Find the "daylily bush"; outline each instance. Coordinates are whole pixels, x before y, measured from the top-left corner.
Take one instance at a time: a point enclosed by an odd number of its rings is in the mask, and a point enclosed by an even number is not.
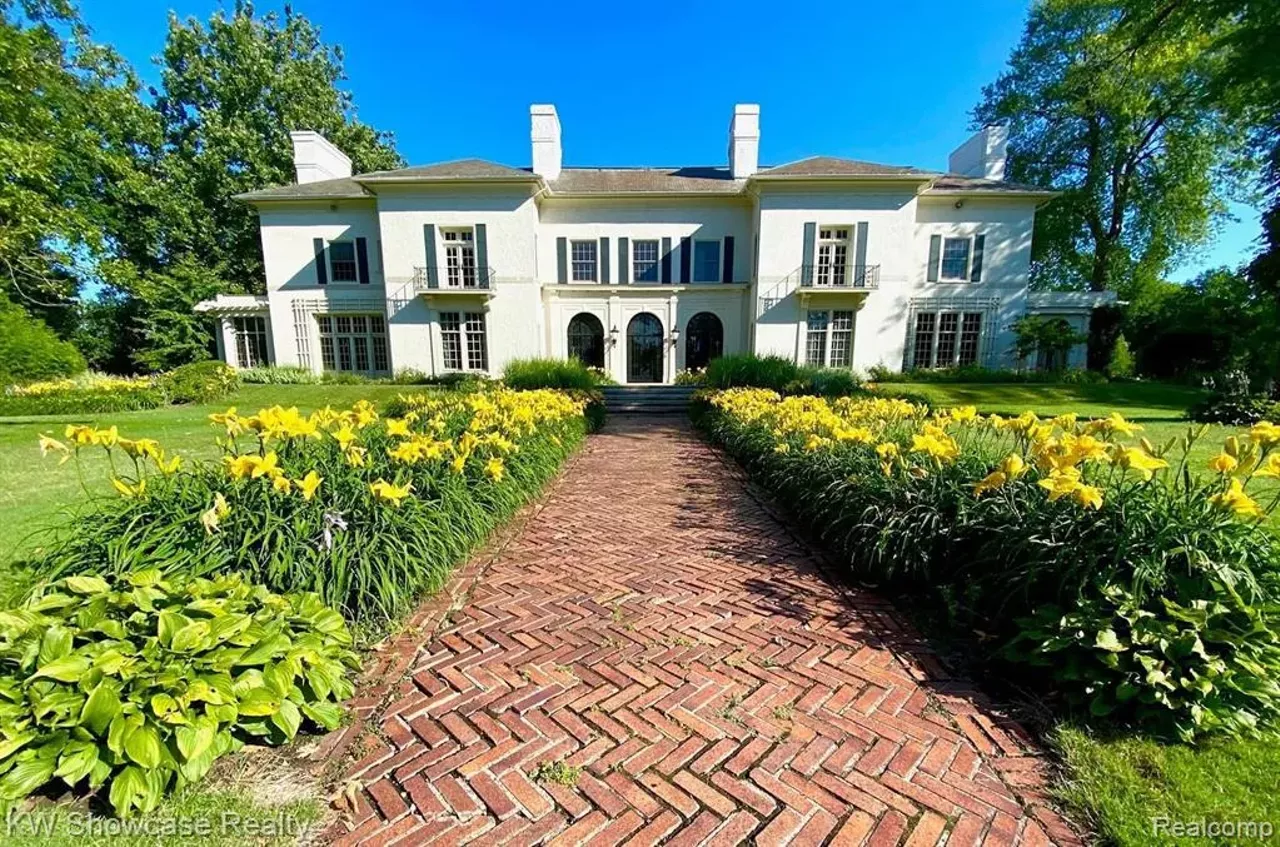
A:
[[[291,740],[305,723],[334,730],[344,716],[340,702],[353,693],[346,673],[357,666],[349,631],[340,615],[311,594],[279,596],[230,574],[209,580],[178,576],[167,580],[154,568],[111,581],[96,576],[75,576],[43,586],[20,607],[0,613],[0,799],[18,800],[54,781],[71,788],[100,789],[119,815],[152,811],[167,792],[202,779],[217,758],[249,742],[276,744]]]
[[[276,407],[245,415],[235,408],[211,416],[223,456],[217,462],[183,462],[154,441],[124,438],[115,428],[67,427],[60,440],[52,432],[41,439],[42,452],[76,460],[84,450],[104,450],[112,460],[116,498],[73,523],[38,565],[50,578],[87,573],[127,573],[152,567],[192,576],[239,572],[274,591],[312,591],[354,623],[377,626],[408,612],[418,598],[442,584],[453,565],[466,557],[504,519],[541,489],[585,435],[584,401],[550,390],[520,392],[500,388],[469,393],[445,392],[401,396],[398,417],[382,417],[368,401],[344,410],[326,408],[312,414]]]
[[[699,421],[816,534],[845,557],[854,575],[934,603],[947,623],[967,634],[1010,670],[1025,669],[1028,682],[1050,681],[1062,695],[1100,717],[1146,725],[1190,739],[1212,732],[1248,733],[1275,722],[1280,710],[1279,538],[1262,523],[1276,501],[1257,492],[1265,479],[1280,476],[1280,427],[1265,422],[1226,442],[1207,468],[1191,468],[1187,453],[1205,428],[1158,446],[1141,438],[1141,427],[1117,415],[1099,419],[982,416],[971,407],[939,411],[896,399],[782,397],[768,390],[736,389],[708,395]]]

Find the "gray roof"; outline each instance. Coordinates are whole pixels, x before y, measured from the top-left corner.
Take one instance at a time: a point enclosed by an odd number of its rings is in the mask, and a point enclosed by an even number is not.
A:
[[[929,189],[930,192],[971,192],[1001,194],[1030,194],[1048,196],[1054,195],[1059,192],[1031,185],[951,174],[945,174],[935,179]]]
[[[429,165],[374,172],[355,176],[361,182],[384,182],[446,180],[512,180],[535,181],[539,178],[528,169],[515,168],[481,159],[471,158]]]
[[[294,184],[267,188],[235,195],[233,199],[252,201],[266,200],[349,199],[373,197],[373,195],[352,178],[340,178],[300,184]]]
[[[761,169],[759,176],[766,177],[778,177],[873,176],[908,177],[917,176],[924,180],[935,173],[911,167],[881,164],[857,160],[826,156],[814,156],[781,165]]]
[[[744,190],[747,180],[734,180],[727,167],[683,167],[679,168],[564,168],[558,178],[548,181],[552,194],[738,194]]]

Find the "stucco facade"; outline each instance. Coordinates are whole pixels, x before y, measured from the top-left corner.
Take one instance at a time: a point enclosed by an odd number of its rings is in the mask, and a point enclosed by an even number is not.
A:
[[[818,157],[774,168],[758,168],[759,108],[741,105],[734,111],[727,168],[562,168],[559,121],[552,106],[532,109],[533,169],[512,168],[474,160],[352,176],[349,160],[315,132],[294,133],[298,183],[241,196],[259,211],[266,275],[264,297],[219,297],[198,307],[220,317],[219,354],[236,366],[274,364],[375,373],[413,369],[434,375],[466,369],[497,376],[511,358],[578,356],[623,383],[671,382],[679,372],[721,354],[752,351],[830,367],[895,369],[969,364],[1015,366],[1011,324],[1030,310],[1085,322],[1096,301],[1027,294],[1034,214],[1052,193],[1003,182],[1003,135],[985,129],[956,152],[967,173],[937,172]]]

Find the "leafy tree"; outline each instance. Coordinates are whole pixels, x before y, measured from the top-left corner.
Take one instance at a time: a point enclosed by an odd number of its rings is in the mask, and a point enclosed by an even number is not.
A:
[[[1065,367],[1068,354],[1071,348],[1086,341],[1088,336],[1075,330],[1065,318],[1036,315],[1027,315],[1014,322],[1015,341],[1013,346],[1014,354],[1020,362],[1030,356],[1042,354],[1051,367],[1058,368]]]
[[[342,49],[322,43],[317,27],[286,5],[282,15],[272,12],[258,18],[249,2],[237,2],[233,13],[216,12],[206,23],[171,16],[167,41],[161,58],[162,88],[154,93],[157,110],[163,122],[166,147],[163,178],[181,198],[182,211],[170,220],[159,257],[184,253],[219,275],[230,290],[261,291],[263,271],[258,224],[254,210],[232,199],[235,194],[295,180],[289,131],[300,129],[318,130],[350,157],[356,172],[402,167],[390,133],[377,131],[356,119],[352,94],[338,87],[344,79]],[[141,256],[130,256],[140,268],[157,252],[151,245],[142,245]]]
[[[1122,332],[1117,338],[1112,350],[1106,369],[1107,376],[1113,379],[1128,379],[1133,377],[1135,373],[1135,364],[1130,347]]]
[[[1010,179],[1059,189],[1063,194],[1038,214],[1033,245],[1034,283],[1041,287],[1127,290],[1141,281],[1158,279],[1178,256],[1207,240],[1225,210],[1225,197],[1249,162],[1239,155],[1237,113],[1214,82],[1223,75],[1226,58],[1219,45],[1232,34],[1233,20],[1199,21],[1173,17],[1145,42],[1135,39],[1126,21],[1145,0],[1042,0],[1032,8],[1023,37],[1010,58],[1007,70],[985,92],[975,112],[975,123],[1007,123],[1010,128]]]

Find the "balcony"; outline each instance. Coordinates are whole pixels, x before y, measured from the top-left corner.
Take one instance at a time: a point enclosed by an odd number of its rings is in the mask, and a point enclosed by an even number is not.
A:
[[[799,287],[805,291],[843,291],[862,292],[879,289],[880,265],[802,265],[799,275]]]
[[[443,266],[439,267],[415,267],[412,282],[414,292],[432,295],[447,294],[493,296],[496,279],[494,269],[490,267],[480,268],[465,266]]]

